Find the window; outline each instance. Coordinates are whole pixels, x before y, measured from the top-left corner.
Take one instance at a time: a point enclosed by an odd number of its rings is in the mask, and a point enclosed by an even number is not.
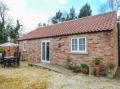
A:
[[[71,41],[71,52],[73,52],[86,53],[87,52],[86,43],[86,37],[80,37],[78,38],[72,38]]]
[[[27,41],[23,42],[23,51],[26,51],[27,47],[27,42],[25,42]]]

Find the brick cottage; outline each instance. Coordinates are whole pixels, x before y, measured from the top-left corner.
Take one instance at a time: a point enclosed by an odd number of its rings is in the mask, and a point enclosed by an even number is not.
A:
[[[39,62],[50,63],[64,66],[65,64],[66,66],[67,57],[69,56],[79,63],[89,63],[94,57],[98,57],[98,56],[103,58],[103,62],[106,62],[110,60],[114,60],[118,66],[119,62],[118,61],[118,38],[117,19],[117,13],[115,12],[112,12],[108,13],[99,15],[84,17],[79,19],[68,21],[61,23],[45,27],[37,28],[38,29],[32,31],[19,39],[19,44],[20,50],[25,57],[27,59],[35,62]]]

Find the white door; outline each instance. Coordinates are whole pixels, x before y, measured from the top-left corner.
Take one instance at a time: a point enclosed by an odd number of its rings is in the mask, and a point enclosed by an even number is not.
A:
[[[48,63],[50,63],[50,40],[45,40],[41,42],[41,62]]]

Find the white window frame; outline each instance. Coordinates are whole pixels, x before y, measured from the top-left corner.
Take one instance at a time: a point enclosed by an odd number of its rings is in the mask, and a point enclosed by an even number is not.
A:
[[[75,37],[71,38],[71,44],[70,45],[72,54],[73,53],[83,53],[84,54],[85,53],[86,55],[87,51],[87,37],[86,37]],[[78,42],[79,39],[83,39],[84,38],[85,40],[85,50],[82,51],[82,49],[80,52],[79,47],[79,40]],[[75,50],[72,50],[72,41],[73,39],[77,39],[77,48],[76,52]]]
[[[27,42],[25,40],[23,43],[22,49],[23,47],[23,51],[27,51]]]

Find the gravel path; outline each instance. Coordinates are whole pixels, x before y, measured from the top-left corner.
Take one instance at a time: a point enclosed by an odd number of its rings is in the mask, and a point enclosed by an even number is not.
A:
[[[52,71],[45,70],[32,67],[28,67],[26,64],[28,63],[22,63],[21,67],[17,68],[0,68],[0,89],[120,89],[120,80],[111,79],[100,77],[91,77],[79,74],[72,76],[63,75],[58,73],[56,73]]]

